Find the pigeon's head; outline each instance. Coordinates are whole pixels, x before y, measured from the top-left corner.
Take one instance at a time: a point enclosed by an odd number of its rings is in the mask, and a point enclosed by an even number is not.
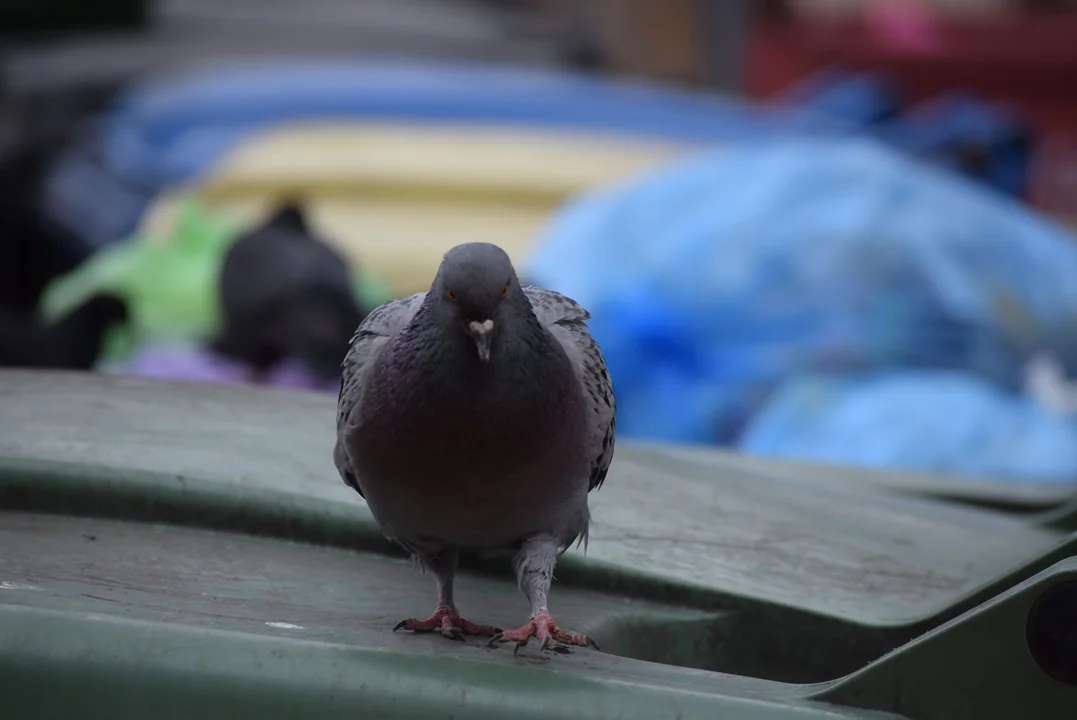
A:
[[[522,291],[508,255],[498,246],[487,243],[469,243],[456,246],[445,255],[431,289],[443,315],[459,326],[474,341],[480,361],[489,362],[493,338],[496,332],[509,319]]]

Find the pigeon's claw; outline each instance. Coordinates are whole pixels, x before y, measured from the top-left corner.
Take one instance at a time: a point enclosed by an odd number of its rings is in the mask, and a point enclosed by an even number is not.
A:
[[[411,618],[400,621],[392,630],[404,629],[419,633],[433,632],[438,629],[444,637],[457,640],[463,640],[465,635],[473,635],[489,637],[495,636],[502,631],[492,626],[476,624],[461,617],[454,606],[439,606],[432,616],[426,619]]]
[[[582,634],[564,632],[552,619],[548,614],[541,613],[532,617],[527,624],[515,630],[499,632],[492,637],[489,646],[511,642],[515,644],[514,654],[521,647],[528,644],[530,638],[537,638],[542,650],[557,650],[561,649],[558,644],[586,647],[591,647],[597,650],[598,646],[592,639]]]

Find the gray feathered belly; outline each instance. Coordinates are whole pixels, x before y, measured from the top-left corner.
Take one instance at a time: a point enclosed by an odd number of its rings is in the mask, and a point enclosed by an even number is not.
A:
[[[410,421],[410,427],[368,426],[355,438],[358,479],[376,521],[387,536],[411,547],[446,545],[481,548],[504,547],[533,534],[550,533],[566,544],[586,531],[588,520],[587,498],[589,465],[580,403],[573,403],[544,418],[526,417],[484,418],[485,422],[473,422],[470,418],[456,414]]]

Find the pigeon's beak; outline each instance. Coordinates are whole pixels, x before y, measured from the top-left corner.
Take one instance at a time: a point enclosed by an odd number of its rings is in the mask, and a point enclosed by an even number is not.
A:
[[[480,361],[484,363],[488,362],[490,357],[492,333],[494,325],[493,320],[488,319],[482,322],[472,321],[467,324],[471,335],[475,343]]]

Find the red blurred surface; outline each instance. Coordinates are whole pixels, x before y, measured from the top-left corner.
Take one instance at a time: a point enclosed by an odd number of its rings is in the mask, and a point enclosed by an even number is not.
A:
[[[947,91],[964,90],[1017,109],[1041,138],[1033,171],[1032,202],[1051,213],[1077,218],[1077,12],[1044,16],[1020,16],[996,21],[963,21],[932,19],[927,43],[898,43],[882,33],[877,22],[861,19],[804,22],[787,18],[758,18],[748,45],[746,89],[751,97],[765,98],[823,68],[833,66],[884,73],[900,81],[907,92],[910,105]]]

